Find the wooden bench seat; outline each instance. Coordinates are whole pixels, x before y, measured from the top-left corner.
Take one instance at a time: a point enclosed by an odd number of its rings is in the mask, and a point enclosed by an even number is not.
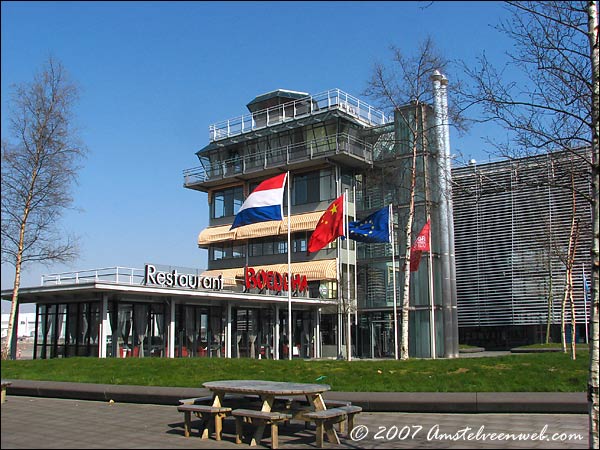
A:
[[[294,411],[301,419],[304,411],[310,411],[311,409],[309,403],[306,399],[295,399],[291,407],[292,411]],[[350,401],[336,400],[324,400],[325,405],[327,409],[339,407],[353,406]],[[339,428],[340,432],[344,433],[344,421],[339,421]],[[310,422],[306,421],[305,427],[308,428]]]
[[[236,443],[242,443],[243,437],[243,427],[244,423],[259,425],[250,443],[250,447],[258,444],[261,439],[266,425],[270,425],[271,429],[271,449],[277,449],[279,444],[278,439],[278,423],[288,421],[292,418],[291,414],[245,409],[236,409],[231,412],[236,420]]]
[[[343,407],[352,405],[353,404],[349,401],[331,400],[325,399],[324,402],[327,408]]]
[[[183,405],[186,404],[190,405],[199,404],[212,404],[213,398],[212,396],[205,396],[203,397],[180,399],[178,400],[179,404]]]
[[[325,406],[329,409],[330,408],[345,406],[349,406],[353,404],[349,401],[335,400],[331,400],[325,399],[324,402]],[[306,408],[310,407],[309,402],[304,398],[293,398],[293,407],[299,408]]]
[[[197,416],[202,419],[202,428],[200,432],[202,439],[208,439],[213,429],[214,429],[215,437],[216,440],[221,440],[222,436],[222,422],[223,418],[230,414],[232,410],[230,407],[215,407],[210,405],[198,404],[183,404],[178,406],[178,411],[184,413],[184,431],[185,437],[189,437],[191,429],[191,413],[193,413]]]
[[[362,408],[358,406],[348,405],[338,407],[319,411],[315,411],[304,413],[302,417],[316,423],[316,444],[319,448],[323,448],[323,442],[324,434],[326,431],[331,442],[333,438],[335,444],[339,444],[339,440],[334,432],[331,431],[334,424],[339,423],[343,423],[343,421],[348,420],[348,433],[354,428],[354,415],[362,411]]]
[[[236,407],[241,406],[245,404],[256,403],[260,401],[260,397],[257,395],[242,395],[228,394],[224,397],[227,402],[232,404]],[[213,403],[213,396],[210,395],[201,397],[193,398],[179,399],[178,402],[180,404],[209,404],[209,405]]]
[[[353,430],[354,426],[354,416],[362,411],[362,407],[354,405],[349,404],[337,407],[337,409],[341,409],[346,413],[347,417],[348,430],[348,434]],[[340,432],[344,432],[343,426],[344,422],[340,422]]]

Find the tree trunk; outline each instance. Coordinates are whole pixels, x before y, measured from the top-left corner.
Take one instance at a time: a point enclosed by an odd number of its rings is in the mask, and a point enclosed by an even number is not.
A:
[[[572,274],[576,252],[579,229],[579,221],[576,216],[577,208],[577,194],[574,183],[574,174],[571,170],[571,185],[572,201],[571,222],[569,238],[566,256],[563,261],[565,265],[565,282],[564,293],[561,308],[561,339],[563,352],[567,353],[566,344],[566,327],[565,323],[566,317],[566,309],[567,301],[573,302],[573,296],[572,292],[573,288],[573,278]],[[575,360],[574,349],[574,342],[571,343],[573,349],[572,356]],[[574,318],[572,317],[572,323]],[[574,331],[572,330],[572,336]]]
[[[576,358],[576,324],[575,307],[573,295],[573,285],[572,266],[569,275],[570,277],[569,286],[570,284],[569,297],[571,312],[571,356],[574,361]]]
[[[590,353],[590,366],[588,384],[589,438],[589,448],[600,449],[599,431],[600,427],[599,388],[600,369],[599,346],[600,336],[599,329],[600,303],[599,299],[600,253],[600,230],[599,223],[600,207],[599,195],[600,133],[600,54],[598,30],[598,5],[596,1],[588,0],[587,4],[588,14],[588,33],[590,49],[590,58],[592,66],[592,184],[593,213],[592,217],[593,239],[591,258],[592,267],[591,274],[591,330]]]
[[[2,352],[2,359],[13,359],[17,356],[12,353],[13,339],[13,330],[18,308],[18,296],[20,285],[21,271],[23,255],[23,251],[25,238],[25,231],[29,215],[32,193],[36,178],[34,176],[30,185],[30,188],[21,223],[19,235],[19,240],[15,264],[15,276],[12,295],[11,308],[7,329],[7,337]]]
[[[412,161],[411,168],[411,180],[409,196],[409,209],[406,227],[405,228],[405,237],[406,241],[404,267],[404,282],[402,306],[402,314],[400,359],[405,360],[409,358],[409,352],[408,348],[409,340],[409,314],[410,292],[410,280],[411,274],[410,270],[412,225],[414,217],[415,204],[416,172],[416,167],[418,143],[418,110],[421,106],[415,102],[414,119],[414,125],[417,129],[413,131]]]
[[[566,322],[565,318],[567,299],[568,301],[569,283],[569,274],[570,272],[568,266],[566,269],[565,284],[563,296],[561,304],[561,340],[562,352],[565,353],[567,352],[566,339]]]
[[[551,260],[550,263],[550,272],[549,281],[548,304],[547,317],[546,336],[545,343],[548,344],[550,343],[550,336],[552,319],[553,305],[553,280],[552,275]]]

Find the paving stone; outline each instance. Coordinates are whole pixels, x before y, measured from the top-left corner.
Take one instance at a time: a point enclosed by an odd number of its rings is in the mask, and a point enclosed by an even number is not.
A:
[[[18,448],[164,448],[189,449],[193,448],[240,449],[234,440],[235,425],[233,420],[225,419],[223,441],[203,440],[196,435],[186,439],[183,435],[183,417],[174,406],[105,402],[36,397],[13,396],[1,407],[1,449]],[[584,414],[461,414],[364,412],[355,417],[354,440],[340,434],[340,446],[325,442],[325,448],[420,448],[425,449],[448,448],[558,448],[587,449],[587,433],[588,417]],[[314,426],[308,429],[299,421],[280,428],[280,448],[315,448]],[[503,433],[517,436],[521,433],[542,433],[545,440],[493,439],[491,433]],[[580,434],[581,439],[552,441],[553,433]],[[266,440],[256,448],[268,448],[270,442]],[[468,437],[460,440],[461,433]],[[367,434],[359,440],[361,433]]]

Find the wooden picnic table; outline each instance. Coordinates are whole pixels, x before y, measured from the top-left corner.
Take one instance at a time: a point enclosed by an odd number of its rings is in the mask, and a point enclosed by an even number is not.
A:
[[[230,393],[252,395],[258,395],[261,400],[261,411],[267,412],[271,412],[277,397],[284,396],[304,396],[308,402],[309,406],[308,410],[303,412],[322,411],[327,409],[322,396],[323,392],[330,390],[330,386],[326,384],[318,384],[287,382],[283,382],[260,380],[224,380],[222,381],[213,381],[203,383],[203,387],[209,389],[213,394],[213,406],[219,407],[223,406],[227,406],[226,394]],[[339,439],[333,426],[329,426],[324,430],[327,435],[330,442],[339,444]],[[264,426],[260,426],[257,430],[255,437],[252,442],[256,443],[260,442],[264,430]],[[302,412],[294,418],[302,419]]]

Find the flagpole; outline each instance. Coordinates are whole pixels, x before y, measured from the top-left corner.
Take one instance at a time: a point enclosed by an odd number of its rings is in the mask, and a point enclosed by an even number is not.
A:
[[[355,249],[354,268],[355,266],[354,275],[354,306],[355,326],[358,331],[358,318],[357,310],[358,312],[357,301],[357,243],[355,242]],[[357,185],[353,184],[353,199],[354,209],[353,220],[356,221],[357,219],[356,210],[357,212],[356,199],[356,186]],[[348,239],[349,237],[349,224],[348,226]],[[357,342],[358,340],[358,332],[357,333]]]
[[[347,357],[348,361],[351,361],[351,327],[350,320],[351,322],[350,303],[350,244],[348,226],[348,203],[349,205],[348,196],[348,190],[346,187],[344,197],[344,209],[345,207],[344,216],[344,231],[346,235],[347,252],[347,301],[346,308],[347,330],[347,341],[346,339],[347,347]]]
[[[393,228],[393,207],[391,203],[389,206],[389,221],[388,225],[389,229],[391,245],[392,249],[392,268],[393,290],[393,303],[394,325],[394,348],[395,360],[399,359],[398,350],[398,339],[397,296],[396,278],[395,251],[394,226]]]
[[[288,170],[287,175],[287,240],[287,247],[288,253],[287,257],[288,269],[288,359],[292,360],[292,348],[293,344],[292,333],[292,307],[291,303],[292,295],[292,287],[291,264],[291,217],[290,219],[291,211],[291,194],[290,173]]]
[[[342,360],[343,356],[342,352],[343,330],[343,312],[341,307],[343,300],[343,288],[342,277],[343,267],[340,241],[337,239],[336,252],[336,276],[338,301],[337,304],[337,358]],[[336,195],[342,192],[341,181],[341,175],[339,171],[339,167],[336,166]]]
[[[435,323],[435,314],[434,310],[435,306],[434,299],[434,293],[433,291],[434,287],[433,280],[432,251],[431,230],[430,226],[428,240],[429,238],[429,257],[428,272],[429,288],[430,310],[430,332],[431,358],[436,359],[436,346]],[[427,220],[429,223],[430,218],[428,214]]]

